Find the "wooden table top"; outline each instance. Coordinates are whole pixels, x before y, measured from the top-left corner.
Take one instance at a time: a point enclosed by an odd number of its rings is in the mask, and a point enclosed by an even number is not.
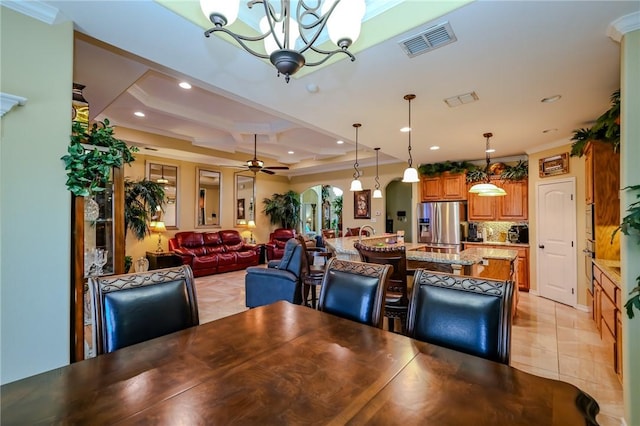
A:
[[[2,424],[66,423],[85,424],[125,423],[130,424],[363,424],[504,425],[561,425],[594,424],[598,408],[597,403],[573,385],[532,375],[510,367],[339,318],[301,306],[278,302],[208,323],[8,384],[0,387]]]

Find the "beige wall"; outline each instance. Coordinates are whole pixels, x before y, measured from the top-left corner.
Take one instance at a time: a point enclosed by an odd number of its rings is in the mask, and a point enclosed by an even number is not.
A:
[[[371,199],[371,219],[354,219],[354,212],[353,193],[349,191],[350,184],[353,179],[352,170],[347,170],[293,177],[291,181],[291,188],[296,192],[301,193],[315,185],[330,185],[343,189],[343,231],[350,227],[361,227],[365,225],[373,226],[377,234],[384,233],[386,214],[384,190],[393,179],[401,179],[406,163],[395,164],[379,166],[379,180],[383,195],[382,199]],[[375,167],[362,168],[364,175],[360,178],[364,189],[371,189],[372,193],[375,186]],[[417,187],[417,183],[412,186]]]
[[[66,174],[60,157],[66,153],[71,129],[71,109],[73,33],[72,22],[51,26],[0,6],[1,70],[1,92],[28,98],[26,105],[15,107],[1,118],[0,168],[0,360],[0,381],[5,383],[68,364],[70,357],[70,213],[71,197],[65,186]]]
[[[530,287],[533,292],[538,293],[537,272],[538,251],[537,230],[537,187],[539,183],[572,177],[576,178],[576,233],[577,237],[576,246],[576,265],[578,300],[578,304],[582,305],[582,309],[586,309],[586,300],[587,280],[584,267],[584,259],[582,251],[586,247],[584,233],[586,224],[584,212],[586,207],[585,198],[585,157],[569,157],[569,173],[545,178],[539,177],[539,159],[570,152],[571,145],[566,145],[543,151],[529,154],[529,185],[528,189],[529,201],[529,221],[530,269]]]
[[[177,229],[169,229],[162,236],[162,246],[164,250],[168,250],[168,239],[180,231],[232,229],[238,230],[243,237],[249,238],[251,233],[246,227],[235,226],[235,219],[236,199],[234,193],[234,182],[237,169],[220,167],[213,165],[183,161],[179,161],[137,153],[135,162],[130,166],[125,166],[125,177],[135,180],[143,179],[145,175],[147,162],[177,166],[179,171],[178,182],[178,224]],[[220,226],[212,227],[197,227],[196,203],[197,197],[196,176],[198,167],[221,172],[221,208],[219,214]],[[274,193],[283,193],[289,189],[289,182],[286,177],[274,175],[272,176],[260,172],[256,176],[256,229],[252,232],[257,242],[268,242],[269,233],[275,226],[269,224],[269,220],[262,214],[263,206],[262,201],[265,197],[269,197]],[[156,251],[159,235],[153,234],[140,241],[128,232],[126,243],[126,254],[136,259],[145,256],[146,251]],[[245,195],[245,208],[248,208],[249,199]]]

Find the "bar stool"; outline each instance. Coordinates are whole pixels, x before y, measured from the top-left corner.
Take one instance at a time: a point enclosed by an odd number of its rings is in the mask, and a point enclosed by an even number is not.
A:
[[[318,247],[310,248],[302,244],[303,248],[303,256],[306,256],[307,262],[306,269],[303,265],[302,294],[303,305],[309,306],[308,301],[309,291],[311,294],[311,307],[316,310],[317,306],[317,292],[316,288],[322,284],[327,262],[332,256],[332,252],[326,250]],[[297,236],[298,241],[303,240],[303,236]],[[317,257],[320,261],[316,262]]]

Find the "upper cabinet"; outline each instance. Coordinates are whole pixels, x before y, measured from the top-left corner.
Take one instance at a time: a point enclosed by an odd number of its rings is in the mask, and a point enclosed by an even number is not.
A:
[[[528,180],[516,181],[502,181],[497,178],[492,178],[492,183],[506,191],[508,195],[495,197],[482,197],[475,194],[469,194],[468,201],[468,221],[524,221],[528,220]]]
[[[421,201],[424,202],[448,200],[467,200],[466,175],[463,173],[452,174],[448,172],[444,172],[440,176],[432,177],[423,176],[421,179]]]

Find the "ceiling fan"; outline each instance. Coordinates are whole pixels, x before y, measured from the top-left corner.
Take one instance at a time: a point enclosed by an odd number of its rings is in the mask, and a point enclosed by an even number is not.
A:
[[[260,171],[272,175],[276,173],[273,170],[289,170],[289,167],[285,166],[281,166],[265,167],[263,161],[257,159],[257,134],[254,134],[254,155],[253,159],[246,161],[246,167],[255,174]]]

